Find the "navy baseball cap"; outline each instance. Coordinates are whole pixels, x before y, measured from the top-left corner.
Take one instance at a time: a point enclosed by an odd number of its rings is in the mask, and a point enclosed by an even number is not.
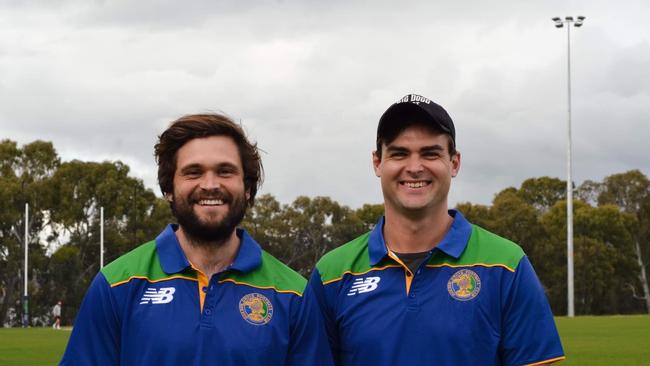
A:
[[[385,137],[389,132],[399,128],[400,124],[416,122],[427,122],[434,128],[442,131],[450,136],[455,146],[455,127],[451,118],[444,108],[425,97],[415,94],[409,94],[404,97],[389,107],[380,118],[377,131],[377,139]]]

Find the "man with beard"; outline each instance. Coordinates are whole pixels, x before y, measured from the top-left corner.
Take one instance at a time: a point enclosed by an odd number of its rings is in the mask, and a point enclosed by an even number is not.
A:
[[[82,304],[61,365],[330,365],[332,361],[316,304],[303,300],[306,280],[267,253],[243,230],[235,228],[243,219],[247,206],[253,204],[262,177],[262,166],[256,145],[249,142],[241,128],[222,114],[187,115],[177,120],[160,136],[155,148],[160,187],[179,225],[170,225],[154,240],[142,245],[103,268],[93,281]]]

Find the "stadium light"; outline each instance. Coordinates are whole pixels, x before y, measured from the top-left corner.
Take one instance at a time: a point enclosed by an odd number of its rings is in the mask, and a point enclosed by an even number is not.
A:
[[[570,27],[572,22],[575,27],[581,27],[585,21],[585,16],[578,16],[575,22],[572,16],[567,16],[564,21],[557,17],[551,18],[555,23],[556,28],[562,28],[565,22],[567,25],[567,86],[568,110],[568,122],[567,165],[567,295],[568,307],[567,315],[572,318],[575,314],[574,301],[574,290],[573,231],[573,202],[572,169],[571,124],[571,59],[570,36]]]

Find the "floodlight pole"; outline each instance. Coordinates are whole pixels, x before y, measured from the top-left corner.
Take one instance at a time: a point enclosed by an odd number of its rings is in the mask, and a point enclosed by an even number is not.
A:
[[[29,225],[29,205],[27,202],[25,205],[25,211],[24,244],[24,282],[23,305],[23,327],[27,327],[29,324],[29,318],[28,295],[28,249],[29,235],[28,231]]]
[[[104,265],[104,209],[102,206],[100,209],[100,269],[102,269]]]
[[[568,134],[567,145],[567,297],[568,305],[567,314],[570,318],[575,316],[574,299],[574,260],[573,225],[573,197],[572,174],[572,160],[571,111],[571,59],[570,34],[571,22],[576,27],[582,26],[585,16],[580,16],[574,21],[573,17],[567,16],[563,21],[558,17],[553,18],[556,27],[561,29],[566,22],[567,28],[567,97],[568,104],[567,113],[567,130]]]
[[[571,118],[571,73],[570,30],[571,26],[567,23],[567,97],[568,101],[567,116],[568,135],[567,142],[567,261],[568,301],[568,316],[572,318],[575,314],[574,305],[574,263],[573,228],[573,204],[572,169],[572,144],[571,127],[572,123]]]

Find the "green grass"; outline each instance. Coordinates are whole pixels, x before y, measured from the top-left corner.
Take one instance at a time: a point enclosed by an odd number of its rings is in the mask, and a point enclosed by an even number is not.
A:
[[[650,315],[638,315],[636,316],[621,316],[577,317],[573,318],[559,317],[556,320],[567,357],[565,361],[557,364],[563,366],[578,365],[601,366],[650,365]],[[0,329],[0,365],[56,365],[61,358],[70,333],[69,329],[56,331],[49,328],[35,328],[25,329],[16,328],[12,329]]]
[[[26,329],[18,328],[0,328],[0,365],[5,366],[32,365],[36,366],[43,365],[57,365],[62,356],[69,337],[71,333],[69,329],[56,330],[49,328],[30,328]]]
[[[602,366],[650,365],[650,315],[637,315],[635,316],[588,316],[571,318],[561,317],[555,319],[560,333],[567,359],[559,364],[563,366],[577,365]]]

